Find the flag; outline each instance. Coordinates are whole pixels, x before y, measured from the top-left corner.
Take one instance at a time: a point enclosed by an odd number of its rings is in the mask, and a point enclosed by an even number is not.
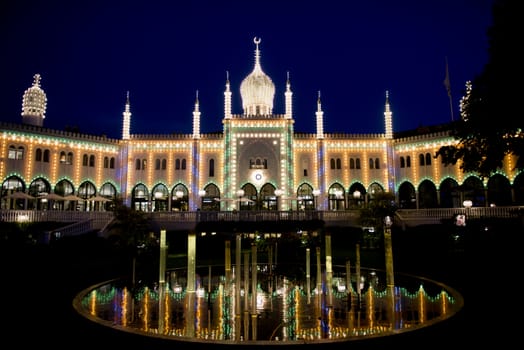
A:
[[[443,83],[447,91],[448,96],[451,98],[451,89],[449,73],[448,62],[447,58],[446,56],[445,77]]]

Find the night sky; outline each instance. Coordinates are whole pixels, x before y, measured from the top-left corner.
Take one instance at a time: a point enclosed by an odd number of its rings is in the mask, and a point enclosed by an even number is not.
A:
[[[202,133],[221,132],[222,128],[226,71],[230,77],[234,114],[241,114],[240,83],[252,71],[254,64],[254,37],[260,37],[261,68],[273,80],[276,89],[273,113],[282,114],[286,77],[289,71],[296,132],[314,132],[317,95],[320,90],[326,132],[369,133],[384,133],[383,115],[386,89],[389,93],[395,132],[451,122],[450,103],[444,84],[447,56],[455,120],[459,118],[459,102],[466,82],[482,72],[488,58],[488,29],[492,22],[492,0],[364,1],[323,0],[318,2],[291,0],[237,1],[131,1],[3,1],[0,10],[0,121],[20,123],[23,92],[32,85],[34,73],[42,74],[41,85],[47,95],[48,103],[44,127],[63,130],[67,127],[77,127],[82,133],[121,138],[122,117],[127,91],[131,94],[131,134],[191,133],[193,110],[197,89],[200,103]]]

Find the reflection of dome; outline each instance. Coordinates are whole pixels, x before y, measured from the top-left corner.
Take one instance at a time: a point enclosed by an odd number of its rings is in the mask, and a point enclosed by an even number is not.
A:
[[[254,41],[256,45],[255,56],[255,66],[253,70],[241,83],[240,90],[244,112],[245,115],[270,115],[272,112],[275,87],[270,77],[263,72],[260,63],[260,54],[258,46],[260,42],[260,39],[255,38]]]
[[[26,90],[23,96],[22,111],[23,123],[38,126],[42,126],[45,115],[47,100],[45,92],[41,89],[40,84],[41,75],[35,73],[34,78],[33,86],[32,86]]]

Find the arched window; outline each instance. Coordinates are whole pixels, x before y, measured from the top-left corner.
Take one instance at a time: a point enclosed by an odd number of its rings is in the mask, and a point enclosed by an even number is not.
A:
[[[167,163],[166,159],[162,159],[161,170],[166,170]]]
[[[431,155],[430,153],[426,153],[425,158],[426,162],[426,166],[432,165],[431,164]]]
[[[186,159],[184,159],[186,158],[182,159],[181,169],[184,170],[186,170]]]
[[[380,165],[379,158],[376,158],[375,161],[375,169],[380,169]]]
[[[161,164],[160,159],[157,158],[155,161],[155,170],[160,170],[160,168]]]
[[[95,156],[93,155],[92,154],[89,158],[89,167],[94,167],[95,165]]]
[[[84,154],[83,156],[82,165],[84,166],[88,166],[88,155]]]
[[[47,148],[45,151],[44,149],[43,156],[43,162],[48,163],[49,163],[50,159],[50,152]]]
[[[400,168],[404,168],[405,166],[405,161],[404,157],[400,157]]]
[[[110,163],[109,165],[110,169],[114,169],[115,167],[115,158],[113,157],[110,158]]]
[[[336,160],[336,169],[341,169],[341,160],[342,159],[338,158]]]
[[[180,170],[180,159],[176,159],[175,162],[175,170]]]
[[[39,148],[37,148],[35,154],[35,161],[40,162],[42,161],[42,150]]]
[[[109,161],[108,157],[104,157],[103,166],[103,167],[107,169],[109,166]]]
[[[350,158],[350,169],[355,169],[355,160],[352,158]]]
[[[361,169],[360,160],[360,158],[356,158],[356,167],[354,168],[358,169]]]
[[[140,159],[136,159],[135,166],[135,170],[140,170],[141,168],[141,161]]]
[[[330,169],[335,169],[335,160],[336,159],[332,158],[330,160]]]
[[[409,168],[411,167],[411,160],[410,156],[407,156],[406,159],[406,167]]]
[[[369,169],[374,169],[374,162],[372,158],[370,158],[369,161]]]
[[[424,166],[425,164],[425,159],[423,154],[419,154],[419,166]]]
[[[210,159],[209,162],[209,177],[214,177],[215,175],[215,163],[214,159]]]

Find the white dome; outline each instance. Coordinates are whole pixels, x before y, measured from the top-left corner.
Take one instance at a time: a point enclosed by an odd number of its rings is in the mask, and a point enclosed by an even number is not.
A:
[[[274,97],[275,93],[275,86],[270,77],[263,72],[260,63],[260,55],[258,45],[260,43],[260,39],[255,38],[254,41],[256,45],[255,56],[255,65],[253,70],[242,82],[240,86],[240,90],[244,112],[244,115],[269,115],[272,113]]]
[[[22,108],[22,112],[23,122],[31,125],[42,126],[45,115],[47,102],[47,98],[45,92],[41,89],[40,85],[40,81],[41,77],[40,74],[34,74],[34,81],[32,86],[26,90],[23,96]]]

